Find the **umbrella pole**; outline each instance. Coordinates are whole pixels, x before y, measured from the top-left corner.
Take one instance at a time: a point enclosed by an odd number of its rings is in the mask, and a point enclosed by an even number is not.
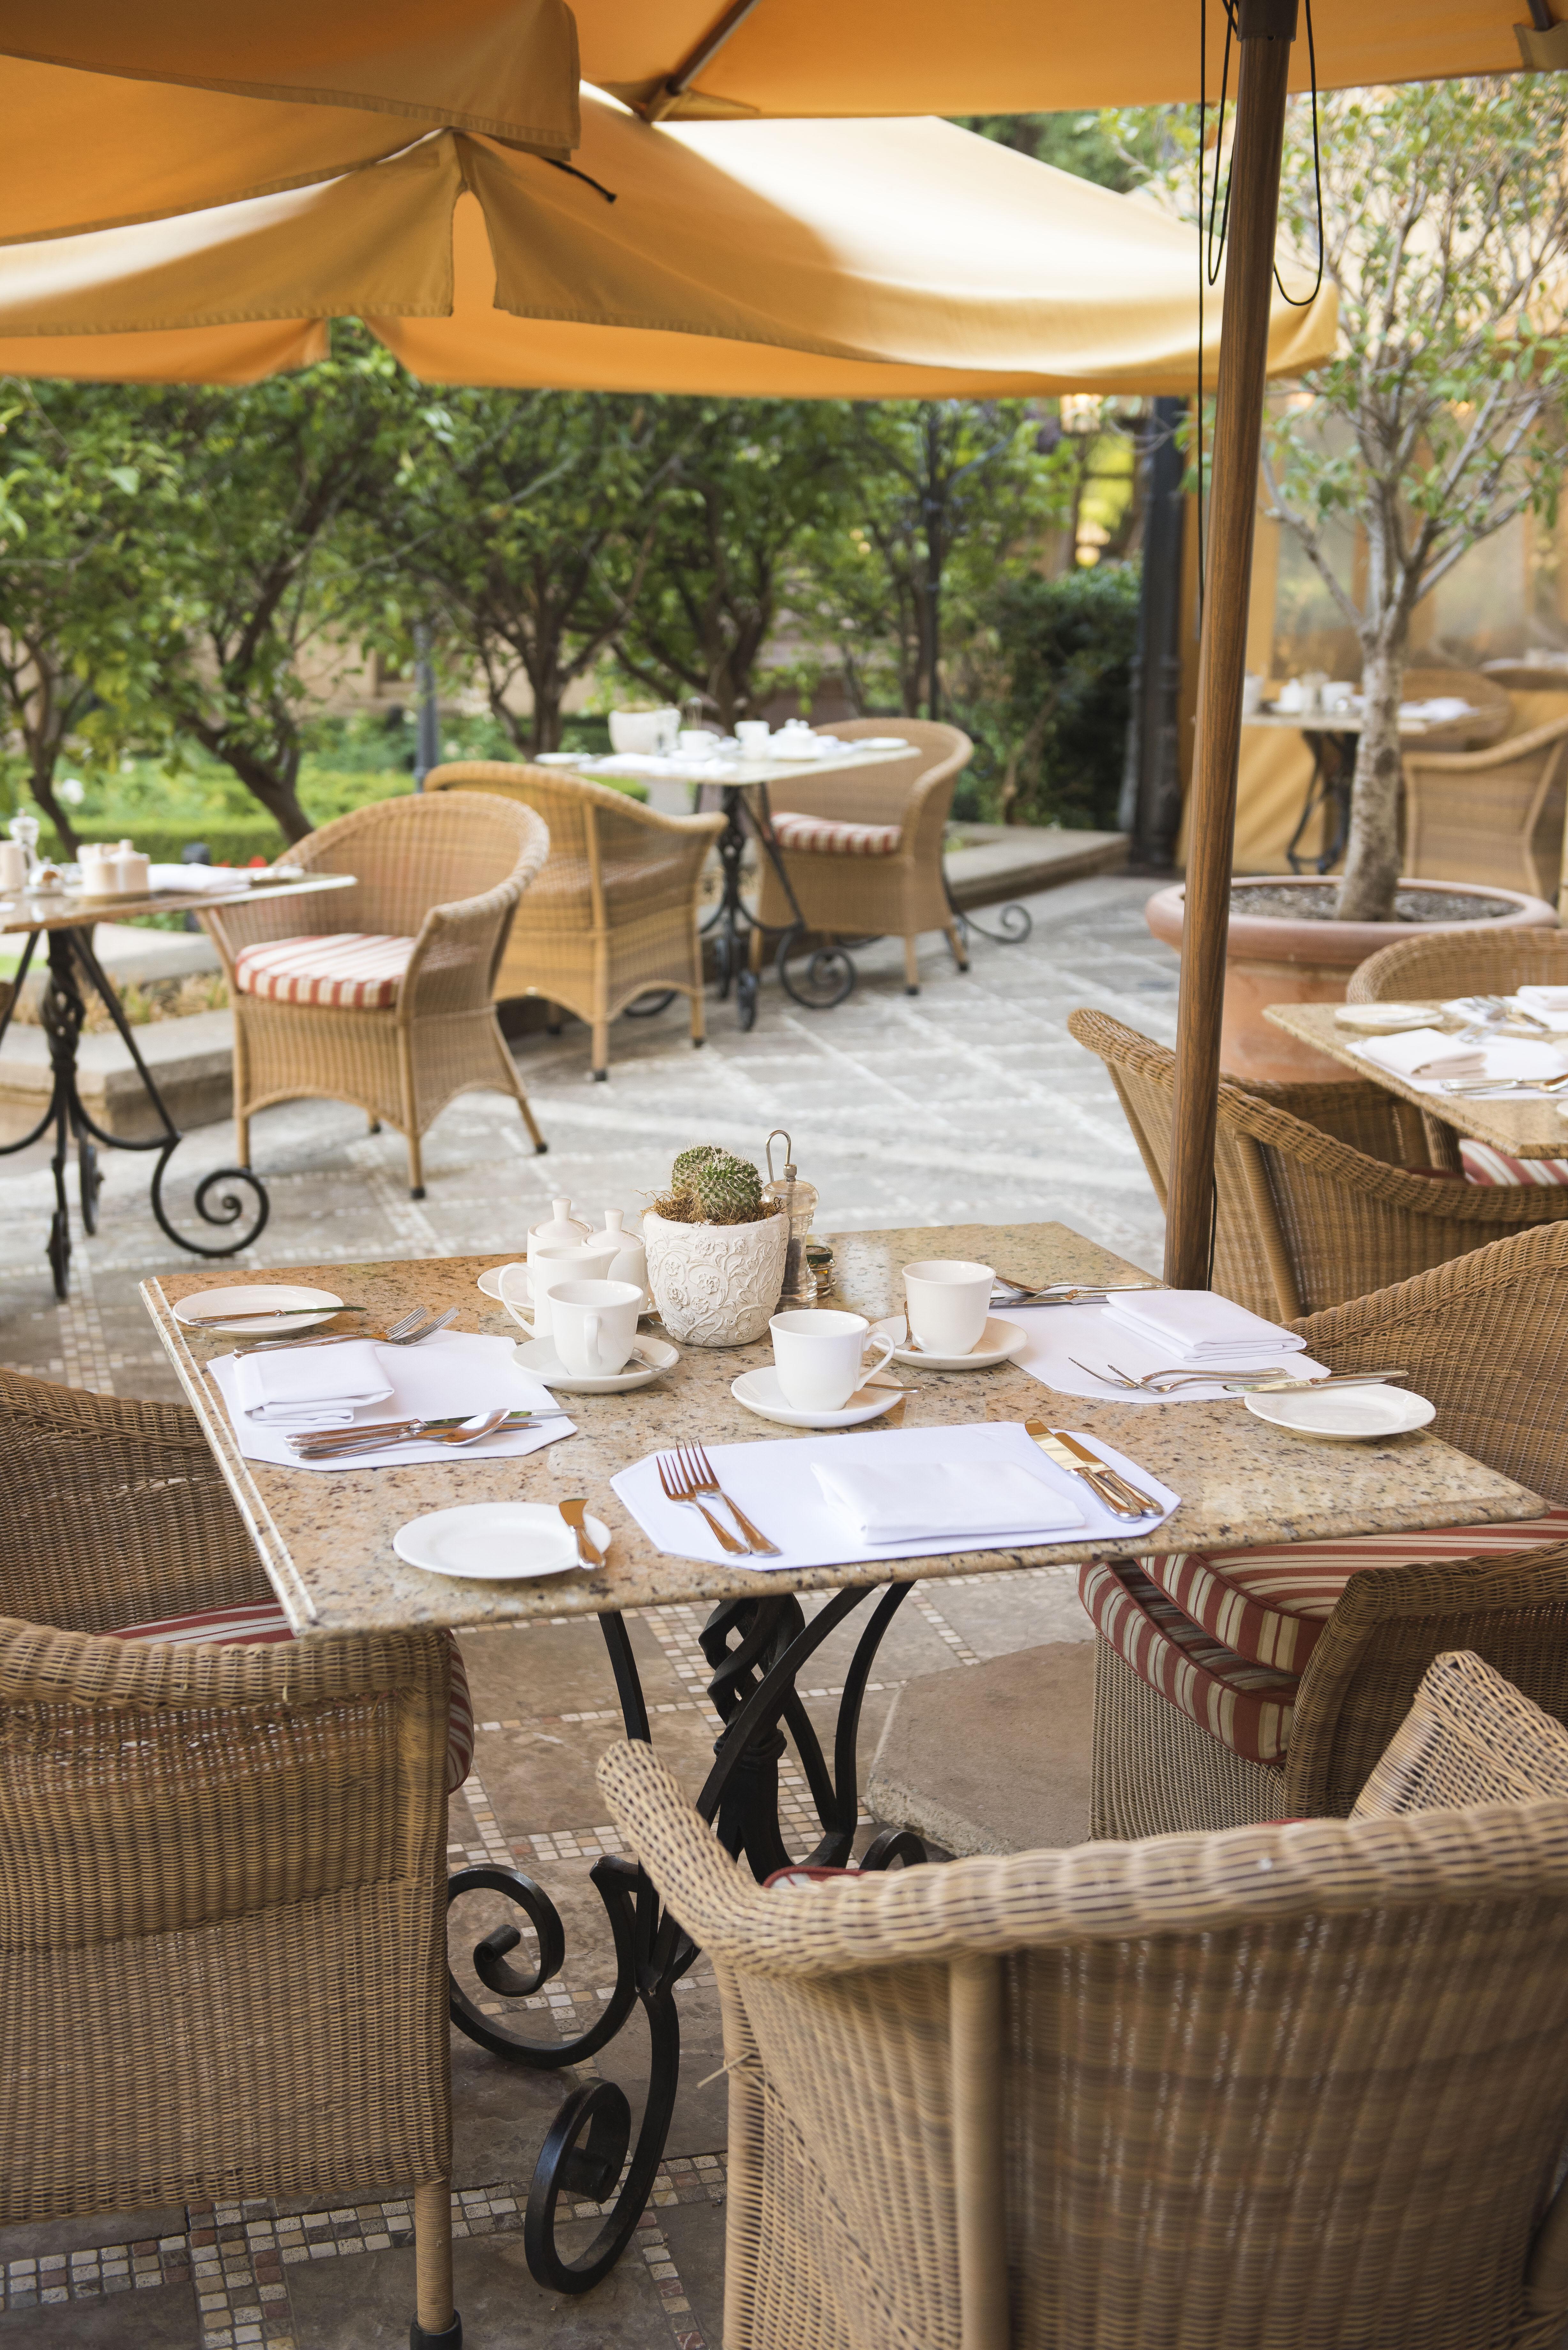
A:
[[[1204,622],[1199,660],[1196,753],[1189,818],[1164,1278],[1172,1287],[1208,1287],[1216,1113],[1246,638],[1285,102],[1297,0],[1239,0],[1240,62],[1210,494]]]

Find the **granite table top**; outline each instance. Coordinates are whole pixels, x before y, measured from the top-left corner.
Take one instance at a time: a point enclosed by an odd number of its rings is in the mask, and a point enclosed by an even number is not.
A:
[[[140,894],[88,899],[78,889],[49,897],[0,896],[0,934],[88,929],[101,920],[119,920],[171,911],[189,913],[242,903],[267,902],[284,896],[303,897],[357,886],[353,875],[303,873],[294,879],[260,875],[252,882],[236,878],[234,889],[154,890]]]
[[[660,1554],[609,1488],[610,1476],[652,1451],[694,1436],[709,1445],[794,1435],[745,1411],[728,1392],[738,1373],[772,1359],[768,1343],[727,1349],[684,1348],[674,1370],[649,1387],[615,1396],[568,1398],[579,1433],[523,1458],[316,1473],[243,1460],[206,1364],[235,1341],[183,1328],[169,1309],[214,1279],[193,1270],[145,1283],[142,1294],[295,1629],[315,1633],[499,1623],[691,1601],[1079,1562],[1084,1545],[1065,1543],[762,1575],[741,1566]],[[1064,1397],[1005,1364],[980,1372],[905,1372],[916,1391],[876,1427],[1047,1418],[1053,1424],[1104,1436],[1184,1496],[1179,1509],[1155,1534],[1096,1544],[1096,1555],[1125,1555],[1538,1517],[1546,1503],[1423,1430],[1376,1444],[1305,1441],[1249,1415],[1241,1399],[1147,1407]],[[613,1529],[606,1567],[513,1584],[471,1583],[429,1575],[402,1562],[390,1547],[395,1530],[417,1514],[460,1503],[577,1495]],[[860,1232],[834,1238],[837,1293],[833,1302],[877,1317],[901,1302],[901,1265],[938,1254],[984,1262],[1020,1282],[1116,1280],[1138,1271],[1058,1222]],[[515,1326],[475,1285],[499,1256],[288,1267],[285,1274],[223,1268],[222,1282],[289,1280],[341,1289],[389,1319],[412,1305],[460,1307],[456,1329],[503,1335]]]
[[[1488,1144],[1511,1156],[1525,1158],[1568,1157],[1568,1123],[1558,1102],[1545,1096],[1481,1098],[1429,1092],[1363,1057],[1355,1048],[1359,1039],[1335,1024],[1334,1004],[1293,1003],[1265,1006],[1265,1018],[1293,1036],[1335,1059],[1357,1076],[1371,1078],[1395,1095],[1454,1128],[1459,1134]]]

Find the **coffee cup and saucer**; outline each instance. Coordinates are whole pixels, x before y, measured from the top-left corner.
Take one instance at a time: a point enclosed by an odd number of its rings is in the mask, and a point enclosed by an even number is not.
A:
[[[524,1265],[504,1267],[499,1279],[500,1301],[527,1336],[514,1350],[514,1360],[554,1389],[584,1394],[621,1393],[644,1387],[674,1367],[680,1358],[678,1348],[667,1341],[638,1334],[638,1320],[645,1297],[639,1284],[598,1278],[572,1278],[556,1269],[547,1272],[536,1263],[532,1277]]]
[[[872,1326],[873,1336],[892,1341],[892,1359],[903,1365],[934,1369],[981,1369],[1014,1358],[1029,1343],[1024,1326],[990,1315],[989,1305],[996,1278],[993,1269],[971,1261],[919,1261],[904,1268],[907,1312],[888,1316]]]
[[[742,1374],[732,1383],[731,1393],[748,1410],[785,1426],[826,1430],[852,1427],[877,1418],[899,1401],[906,1390],[900,1386],[871,1387],[868,1383],[892,1357],[890,1342],[874,1339],[866,1318],[849,1312],[809,1307],[776,1315],[770,1323],[775,1362]],[[867,1361],[868,1347],[877,1357]]]

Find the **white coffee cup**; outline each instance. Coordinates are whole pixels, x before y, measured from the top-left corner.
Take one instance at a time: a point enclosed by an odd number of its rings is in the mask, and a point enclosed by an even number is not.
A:
[[[688,758],[707,759],[713,757],[719,751],[719,737],[709,729],[700,728],[681,728],[679,736],[679,745],[681,755]]]
[[[545,1338],[552,1336],[548,1293],[550,1285],[569,1281],[597,1281],[605,1278],[616,1253],[615,1245],[602,1242],[535,1248],[529,1265],[504,1267],[498,1277],[498,1289],[506,1310],[530,1337]],[[525,1310],[532,1302],[531,1318]]]
[[[1264,683],[1263,678],[1259,674],[1249,673],[1244,676],[1242,694],[1242,711],[1244,717],[1256,714],[1262,704]]]
[[[804,1309],[775,1315],[770,1322],[777,1375],[788,1404],[799,1411],[827,1413],[841,1410],[857,1388],[892,1357],[893,1341],[880,1337],[871,1342],[881,1350],[876,1362],[864,1361],[870,1326],[864,1316],[838,1310]]]
[[[638,1284],[596,1278],[553,1283],[547,1293],[552,1342],[562,1366],[575,1378],[609,1377],[620,1371],[632,1353],[643,1294]]]
[[[981,1341],[988,1317],[995,1273],[991,1267],[969,1261],[921,1261],[903,1268],[910,1332],[919,1347],[929,1353],[957,1356],[971,1353]]]
[[[0,841],[0,895],[9,896],[18,894],[26,889],[28,876],[28,866],[26,849],[18,841]]]
[[[758,757],[765,755],[771,740],[772,731],[768,722],[762,720],[744,720],[736,723],[733,731],[737,741],[747,757]]]
[[[664,754],[672,749],[680,717],[677,710],[668,707],[651,711],[612,711],[608,716],[608,732],[613,753],[625,754],[651,755]]]

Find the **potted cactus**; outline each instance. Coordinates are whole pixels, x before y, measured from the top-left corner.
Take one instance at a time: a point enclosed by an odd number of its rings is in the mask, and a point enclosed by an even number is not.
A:
[[[743,1345],[761,1337],[779,1303],[789,1231],[788,1221],[764,1195],[757,1166],[715,1145],[697,1145],[680,1152],[673,1162],[667,1191],[644,1213],[643,1227],[650,1290],[669,1336],[677,1342],[714,1347]]]

